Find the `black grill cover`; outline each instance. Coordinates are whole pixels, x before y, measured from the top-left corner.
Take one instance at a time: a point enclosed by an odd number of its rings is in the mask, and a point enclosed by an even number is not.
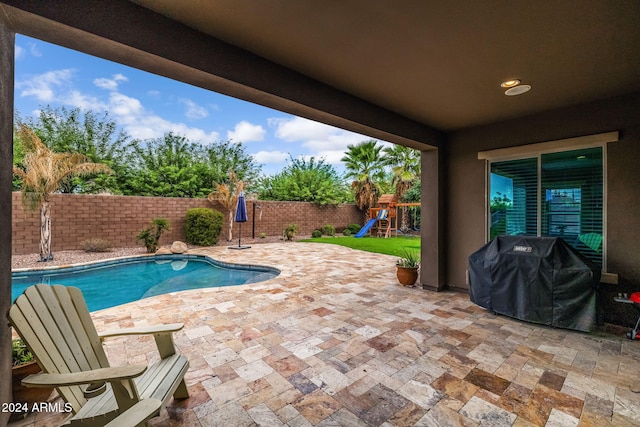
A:
[[[600,277],[600,269],[560,238],[515,236],[498,236],[474,253],[469,258],[469,280],[471,301],[496,313],[527,321],[587,332],[591,330],[596,321],[596,292]]]

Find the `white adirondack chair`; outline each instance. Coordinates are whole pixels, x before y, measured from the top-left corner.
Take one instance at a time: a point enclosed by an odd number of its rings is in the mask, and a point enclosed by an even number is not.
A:
[[[111,426],[144,425],[148,419],[159,414],[161,408],[173,396],[180,399],[189,397],[184,378],[189,365],[188,360],[175,352],[172,333],[183,328],[183,324],[173,324],[150,327],[135,328],[98,334],[93,323],[81,291],[74,287],[40,284],[29,287],[16,301],[9,311],[10,322],[34,355],[43,372],[28,377],[23,380],[23,385],[34,387],[55,387],[62,398],[72,406],[74,414],[68,423],[73,426]],[[161,359],[152,365],[133,365],[110,367],[101,342],[104,338],[122,335],[153,334]]]

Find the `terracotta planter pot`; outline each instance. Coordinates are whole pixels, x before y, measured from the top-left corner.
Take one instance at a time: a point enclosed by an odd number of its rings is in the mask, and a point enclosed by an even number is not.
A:
[[[53,390],[53,388],[30,388],[22,386],[21,381],[29,375],[40,372],[41,370],[37,362],[34,361],[29,363],[12,367],[12,385],[13,401],[14,403],[27,404],[30,409],[34,403],[46,402]],[[28,413],[24,412],[11,414],[11,420],[16,420],[23,417]]]
[[[407,267],[397,266],[397,276],[399,283],[405,286],[413,286],[418,278],[418,267]]]

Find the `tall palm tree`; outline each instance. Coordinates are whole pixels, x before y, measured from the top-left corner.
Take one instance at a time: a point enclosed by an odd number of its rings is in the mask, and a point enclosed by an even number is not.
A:
[[[392,184],[395,188],[395,197],[400,202],[408,190],[412,187],[415,180],[419,178],[420,174],[420,151],[411,148],[399,145],[392,145],[394,146],[384,148],[385,158],[385,164],[391,167],[393,175]],[[409,217],[409,209],[403,209],[401,230],[405,233],[408,229]]]
[[[244,189],[244,182],[239,179],[233,170],[229,170],[229,179],[228,183],[214,183],[214,191],[209,194],[207,198],[211,203],[218,202],[228,211],[229,223],[229,228],[228,241],[232,241],[232,235],[233,221],[234,217],[233,212],[237,205],[239,195]]]
[[[16,134],[22,145],[25,153],[21,168],[14,166],[13,171],[22,181],[22,189],[23,203],[34,209],[40,206],[40,261],[48,261],[53,259],[51,248],[51,223],[50,200],[51,194],[58,192],[62,185],[72,176],[84,176],[102,173],[112,173],[111,169],[106,165],[90,162],[87,156],[76,153],[59,153],[51,151],[30,128],[23,124],[19,124]]]
[[[353,179],[351,187],[354,192],[355,200],[358,207],[365,212],[365,223],[369,218],[369,209],[376,204],[381,193],[380,188],[378,183],[384,179],[384,162],[380,154],[382,147],[374,140],[367,140],[354,145],[348,145],[345,155],[341,160],[345,165],[347,173],[345,177]]]

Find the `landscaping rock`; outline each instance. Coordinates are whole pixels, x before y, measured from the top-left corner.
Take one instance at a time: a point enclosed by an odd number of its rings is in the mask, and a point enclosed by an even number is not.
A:
[[[157,250],[156,255],[172,254],[173,253],[169,248],[165,247],[162,247]]]
[[[171,246],[171,252],[175,254],[180,254],[184,253],[188,251],[188,249],[187,245],[183,242],[179,241],[175,241]]]

